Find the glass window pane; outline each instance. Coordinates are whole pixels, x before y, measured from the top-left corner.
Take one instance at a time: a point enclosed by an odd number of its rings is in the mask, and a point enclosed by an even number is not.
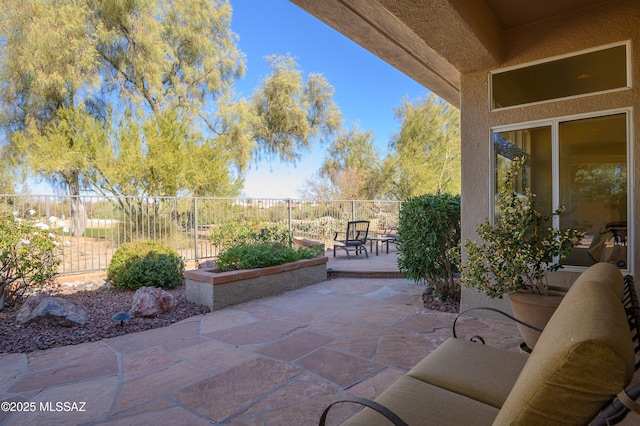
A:
[[[588,266],[601,261],[612,262],[622,268],[627,268],[627,139],[626,113],[609,116],[563,122],[559,124],[559,149],[560,203],[564,205],[566,210],[560,221],[560,229],[577,228],[586,232],[586,236],[578,248],[573,250],[565,265]]]
[[[497,189],[504,180],[505,173],[513,160],[524,156],[526,160],[525,167],[521,172],[517,184],[520,191],[528,187],[536,196],[536,209],[547,214],[552,212],[552,161],[551,126],[545,126],[540,127],[494,133],[495,186],[497,195]]]
[[[628,87],[626,45],[614,47],[555,60],[538,64],[491,74],[492,90],[492,108],[500,108],[599,92],[609,90]]]

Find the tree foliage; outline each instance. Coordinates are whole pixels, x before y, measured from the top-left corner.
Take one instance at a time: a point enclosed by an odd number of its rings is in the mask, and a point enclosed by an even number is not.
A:
[[[310,149],[313,138],[331,136],[341,125],[341,114],[332,100],[333,90],[321,74],[310,74],[306,82],[302,82],[302,77],[291,57],[269,56],[268,60],[273,72],[264,79],[253,97],[254,110],[257,117],[255,132],[255,136],[266,154],[284,161],[294,162],[299,159],[300,149]]]
[[[356,169],[349,169],[347,170],[338,170],[330,176],[322,173],[321,170],[316,171],[312,176],[305,181],[302,187],[298,191],[298,196],[304,199],[319,201],[350,200],[367,199],[361,197],[357,183],[359,179]]]
[[[291,56],[267,56],[270,69],[249,98],[236,96],[233,83],[244,75],[245,60],[230,26],[232,11],[227,0],[127,0],[57,0],[47,1],[0,2],[0,118],[4,139],[1,147],[11,163],[68,191],[72,197],[72,233],[81,233],[83,213],[78,197],[82,190],[91,189],[106,195],[175,196],[185,194],[201,196],[233,196],[239,194],[250,161],[264,157],[294,163],[317,141],[333,141],[319,175],[307,183],[310,192],[322,197],[349,199],[406,198],[426,193],[460,192],[460,140],[458,111],[434,96],[415,101],[406,100],[395,110],[402,127],[389,145],[389,152],[384,159],[375,144],[373,133],[357,127],[341,133],[341,113],[333,101],[333,89],[321,74],[304,75]],[[3,174],[3,182],[11,179]]]
[[[130,113],[120,118],[119,126],[114,126],[115,135],[110,139],[118,141],[117,146],[111,152],[109,157],[98,163],[99,174],[92,183],[102,192],[115,195],[177,195],[184,192],[199,196],[214,194],[232,194],[237,192],[241,180],[233,177],[228,168],[231,162],[229,153],[218,146],[214,140],[206,141],[201,134],[192,130],[194,124],[189,117],[180,117],[177,111],[170,110],[161,112],[152,117],[136,118]]]
[[[97,86],[99,79],[99,62],[98,53],[94,48],[94,42],[88,34],[86,26],[91,17],[91,10],[81,2],[55,1],[47,2],[28,0],[19,2],[0,2],[0,41],[1,65],[0,69],[2,104],[2,123],[8,130],[19,130],[33,124],[41,131],[57,114],[59,108],[72,108],[84,98]]]
[[[78,196],[82,172],[77,166],[78,153],[85,141],[75,141],[76,125],[86,120],[84,108],[89,108],[95,104],[90,94],[99,82],[99,58],[86,27],[92,13],[86,5],[78,2],[51,2],[26,1],[0,3],[0,100],[0,120],[8,137],[17,136],[11,151],[17,164],[25,164],[30,171],[48,179],[51,183],[68,187],[70,195]],[[60,151],[55,151],[54,158],[64,163],[57,174],[51,171],[51,149],[42,149],[41,139],[30,144],[34,136],[54,135],[55,140],[49,144],[60,144]],[[72,198],[73,233],[83,232],[83,210],[76,198]]]
[[[312,199],[392,199],[403,200],[425,194],[435,194],[441,192],[460,193],[460,148],[459,111],[435,96],[431,96],[413,101],[405,99],[395,111],[401,126],[400,130],[388,144],[389,152],[382,154],[376,145],[373,132],[360,130],[357,125],[347,132],[341,132],[332,142],[326,152],[324,161],[318,173],[305,182],[301,194]]]
[[[71,235],[82,235],[85,229],[86,219],[84,208],[78,197],[83,186],[92,183],[97,173],[94,166],[110,157],[110,143],[104,126],[80,105],[76,107],[61,107],[56,111],[56,115],[46,123],[42,129],[38,129],[36,122],[32,120],[23,131],[14,133],[13,148],[29,166],[32,172],[47,179],[51,183],[66,186],[71,196]]]
[[[120,100],[158,113],[173,108],[204,116],[204,106],[211,100],[227,92],[232,86],[235,80],[244,75],[244,58],[235,43],[236,37],[230,28],[231,8],[228,2],[220,0],[184,0],[169,2],[157,0],[132,0],[124,2],[120,0],[102,0],[88,3],[95,17],[93,38],[96,50],[101,58],[103,78],[109,89],[116,92]]]
[[[237,47],[235,34],[230,30],[231,8],[227,0],[182,0],[170,2],[159,0],[40,1],[0,2],[0,109],[6,137],[18,162],[33,175],[44,177],[68,189],[72,196],[86,188],[110,195],[176,196],[182,194],[227,196],[237,195],[242,185],[242,174],[251,160],[263,154],[276,157],[284,161],[296,161],[301,150],[334,133],[341,125],[340,112],[332,100],[333,89],[320,74],[309,74],[305,80],[292,57],[270,57],[271,73],[263,79],[251,98],[236,98],[232,86],[244,73],[244,57]]]
[[[589,165],[580,165],[576,171],[575,188],[572,187],[572,196],[591,202],[601,202],[618,206],[624,203],[627,196],[627,174],[626,167],[622,164],[603,164]]]
[[[386,182],[382,167],[383,160],[382,155],[376,146],[373,131],[363,131],[356,125],[349,131],[342,131],[327,148],[324,161],[318,173],[305,183],[302,194],[312,199],[325,200],[335,199],[350,200],[367,200],[379,198],[384,194],[386,187]]]
[[[439,192],[460,193],[460,118],[459,111],[433,94],[424,99],[415,101],[404,100],[401,106],[396,109],[396,117],[402,122],[400,131],[395,135],[389,145],[390,153],[385,163],[385,170],[391,174],[389,192],[395,198],[401,200],[424,194],[434,194]]]
[[[15,187],[14,182],[16,178],[12,172],[12,159],[11,159],[8,151],[8,147],[4,146],[0,146],[0,194],[11,194],[15,192]]]

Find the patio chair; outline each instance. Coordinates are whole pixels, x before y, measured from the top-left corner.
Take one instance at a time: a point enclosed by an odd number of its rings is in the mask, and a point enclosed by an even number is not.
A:
[[[334,239],[334,248],[333,246],[334,258],[336,255],[336,247],[340,248],[345,250],[349,259],[350,257],[349,251],[353,251],[357,255],[363,250],[368,259],[368,255],[366,245],[370,221],[358,220],[360,221],[348,221],[346,232],[336,232]],[[338,237],[345,236],[342,238]]]

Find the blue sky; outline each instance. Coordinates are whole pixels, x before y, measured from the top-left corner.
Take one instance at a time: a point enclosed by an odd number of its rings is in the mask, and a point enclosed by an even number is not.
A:
[[[273,54],[281,55],[290,54],[304,73],[322,73],[334,89],[334,100],[342,111],[346,129],[358,123],[361,130],[373,130],[377,145],[385,153],[389,139],[399,128],[400,124],[394,117],[393,109],[400,104],[403,97],[414,99],[428,95],[427,89],[287,0],[230,0],[233,10],[231,28],[239,36],[238,47],[246,56],[247,71],[245,77],[237,82],[236,91],[245,96],[250,96],[254,88],[268,72],[264,57]],[[316,145],[312,152],[303,153],[302,160],[294,166],[276,161],[253,163],[246,177],[243,195],[254,198],[298,198],[297,189],[321,167],[327,145]]]

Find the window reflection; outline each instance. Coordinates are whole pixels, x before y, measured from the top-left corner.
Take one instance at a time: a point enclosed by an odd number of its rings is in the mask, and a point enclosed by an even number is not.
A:
[[[525,66],[505,71],[494,72],[491,76],[492,109],[501,108],[588,94],[629,87],[627,79],[627,45],[620,45],[614,47],[583,53],[532,65]]]
[[[615,263],[623,269],[627,265],[627,197],[626,114],[617,115],[564,122],[559,124],[560,180],[560,201],[566,206],[566,214],[561,217],[560,226],[564,229],[571,227],[585,231],[586,235],[581,244],[571,255],[568,260],[575,265],[587,266],[602,261]]]
[[[525,166],[520,173],[516,186],[519,192],[523,192],[524,188],[529,188],[536,197],[536,210],[549,215],[552,211],[552,191],[551,126],[543,126],[534,128],[494,133],[494,146],[496,171],[494,183],[496,190],[503,181],[506,172],[515,158],[525,157]]]
[[[493,133],[495,170],[494,181],[496,189],[503,180],[505,172],[516,157],[525,157],[526,165],[516,183],[520,191],[527,186],[535,195],[536,209],[548,215],[554,210],[554,190],[560,203],[566,209],[559,222],[560,229],[575,228],[584,231],[586,235],[578,247],[573,249],[564,265],[588,266],[601,261],[614,263],[621,268],[626,268],[628,263],[627,220],[628,216],[627,139],[627,113],[606,116],[558,122],[557,127],[550,125]],[[557,170],[553,171],[554,143],[551,143],[557,128]],[[557,176],[558,182],[553,182],[553,176]]]

